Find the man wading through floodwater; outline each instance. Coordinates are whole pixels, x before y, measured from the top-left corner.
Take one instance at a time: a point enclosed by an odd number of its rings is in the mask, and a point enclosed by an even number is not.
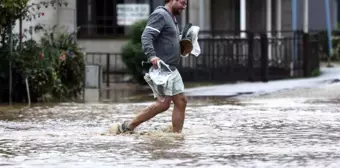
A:
[[[184,85],[181,76],[176,68],[179,62],[181,57],[180,38],[180,34],[175,16],[180,14],[185,9],[187,4],[187,0],[165,0],[165,5],[156,8],[153,13],[149,16],[147,24],[142,35],[142,44],[144,52],[149,62],[152,62],[153,66],[157,69],[157,63],[160,59],[170,66],[172,73],[167,86],[164,90],[166,96],[165,101],[160,101],[159,99],[152,105],[142,110],[142,112],[134,119],[130,122],[126,121],[119,126],[119,133],[133,131],[137,126],[144,122],[169,109],[172,100],[174,104],[174,109],[172,115],[172,122],[173,132],[180,133],[183,127],[185,116],[185,111],[187,103],[187,99],[184,93]]]

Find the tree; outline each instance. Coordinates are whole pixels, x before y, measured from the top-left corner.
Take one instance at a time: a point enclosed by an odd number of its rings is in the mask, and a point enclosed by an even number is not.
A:
[[[31,21],[35,19],[44,15],[44,13],[39,11],[42,7],[48,8],[48,7],[52,6],[55,10],[57,5],[62,6],[62,5],[67,6],[68,4],[67,0],[41,0],[35,3],[28,4],[29,0],[1,0],[0,3],[0,33],[1,37],[5,37],[5,35],[4,34],[8,32],[12,27],[13,26],[15,21],[19,19],[22,19],[27,21]],[[4,38],[1,39],[4,40]]]
[[[17,19],[23,14],[29,0],[4,0],[0,1],[0,30],[3,30],[7,26]]]

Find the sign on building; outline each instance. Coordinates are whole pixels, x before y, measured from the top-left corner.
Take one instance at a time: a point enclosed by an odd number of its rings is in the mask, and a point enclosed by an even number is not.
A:
[[[133,24],[134,22],[148,18],[150,13],[150,5],[148,4],[118,4],[117,7],[117,24],[121,26],[129,26]]]

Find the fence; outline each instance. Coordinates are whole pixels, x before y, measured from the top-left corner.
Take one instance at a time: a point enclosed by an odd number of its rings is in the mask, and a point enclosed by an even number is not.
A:
[[[224,32],[215,33],[209,34],[205,33],[199,41],[202,51],[201,56],[184,58],[179,68],[185,81],[220,81],[220,82],[245,80],[254,81],[260,80],[265,81],[279,79],[299,77],[309,76],[314,69],[318,69],[318,52],[311,52],[316,41],[309,40],[309,35],[301,32],[284,32],[279,36],[274,32],[271,37],[266,33],[240,32],[238,34],[245,33],[245,38],[232,36],[232,33]]]
[[[129,79],[127,78],[129,77],[128,73],[127,68],[124,63],[123,63],[121,54],[115,53],[87,53],[85,62],[88,64],[98,65],[102,66],[103,76],[103,81],[106,85],[108,88],[110,85],[110,83],[119,83],[124,82]]]
[[[191,56],[182,59],[178,68],[182,76],[184,81],[193,81],[200,82],[207,81],[222,82],[245,81],[268,81],[270,80],[311,76],[312,72],[319,69],[319,54],[317,48],[317,40],[308,34],[301,32],[280,32],[280,34],[274,32],[269,35],[268,33],[240,32],[201,32],[199,40],[202,53],[199,57]],[[87,53],[87,63],[94,64],[99,64],[103,66],[104,76],[104,81],[108,87],[111,82],[126,82],[128,74],[120,54],[106,53]],[[244,37],[234,35],[244,33]]]

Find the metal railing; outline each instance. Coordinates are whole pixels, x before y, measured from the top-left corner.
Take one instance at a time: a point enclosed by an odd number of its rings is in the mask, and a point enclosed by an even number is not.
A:
[[[317,41],[313,40],[310,35],[302,32],[289,32],[273,33],[269,37],[267,32],[263,33],[244,32],[246,37],[240,37],[240,32],[235,33],[221,32],[203,32],[199,41],[201,49],[201,54],[199,57],[191,56],[186,58],[182,58],[178,68],[182,76],[184,81],[192,81],[199,82],[212,81],[216,82],[241,81],[265,81],[279,79],[302,77],[306,77],[311,75],[312,71],[319,69],[319,57],[316,49]],[[113,82],[127,82],[126,77],[129,76],[128,71],[122,60],[121,54],[115,53],[87,53],[87,62],[93,64],[99,64],[103,66],[104,80],[108,87]]]
[[[86,64],[100,65],[102,67],[103,77],[103,81],[106,85],[108,88],[110,85],[110,83],[119,83],[127,81],[125,79],[128,75],[128,71],[126,66],[122,60],[122,58],[121,54],[117,53],[94,53],[88,52],[90,53],[86,53]]]
[[[279,79],[299,77],[308,76],[313,69],[318,69],[318,62],[319,60],[317,52],[311,52],[315,46],[312,45],[313,41],[310,39],[309,35],[302,32],[289,32],[273,33],[269,36],[267,32],[263,33],[244,32],[211,32],[211,34],[204,32],[199,40],[202,52],[201,56],[184,58],[179,67],[182,73],[183,79],[189,81],[219,81],[223,82],[230,81],[248,80],[252,81],[259,80],[265,81]],[[240,37],[241,33],[245,33],[245,37]],[[312,67],[311,63],[314,63]]]

